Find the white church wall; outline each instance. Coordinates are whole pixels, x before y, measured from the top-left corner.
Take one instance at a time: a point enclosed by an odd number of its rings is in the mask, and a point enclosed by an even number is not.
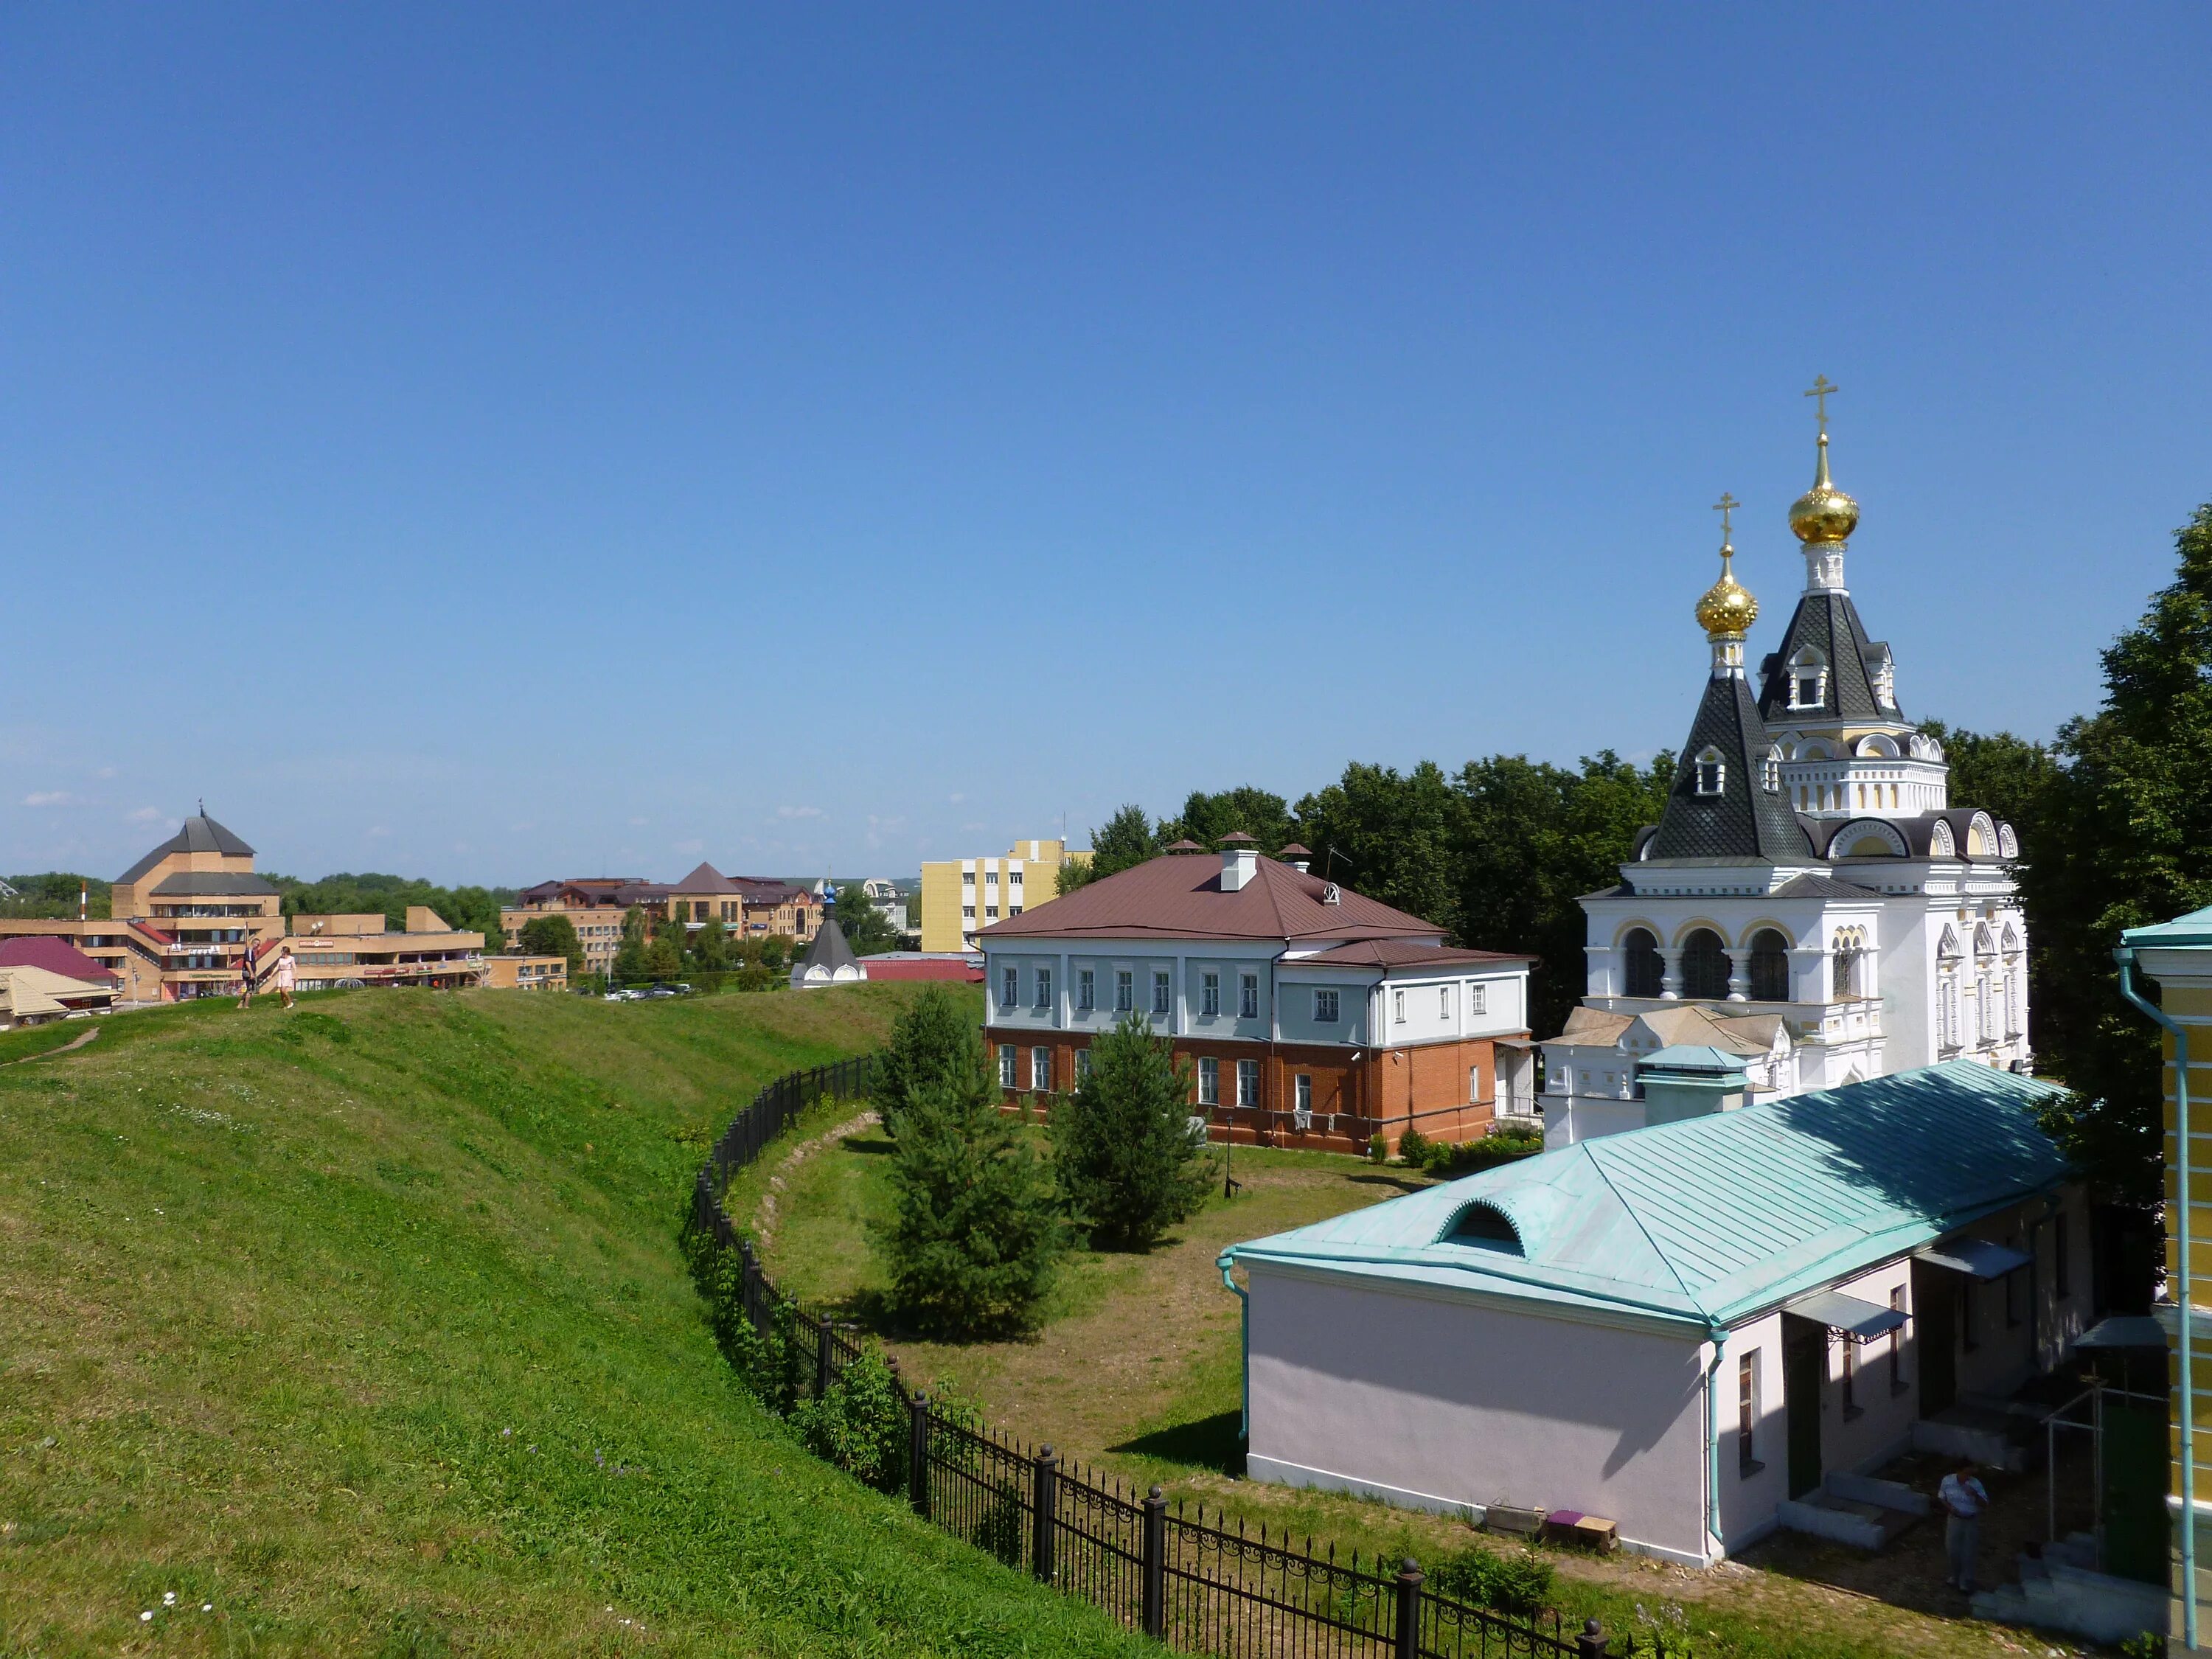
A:
[[[1548,1317],[1382,1280],[1350,1279],[1255,1263],[1250,1276],[1250,1474],[1255,1479],[1377,1496],[1402,1505],[1442,1510],[1498,1504],[1578,1510],[1616,1520],[1625,1545],[1670,1559],[1703,1560],[1703,1344],[1675,1336]]]

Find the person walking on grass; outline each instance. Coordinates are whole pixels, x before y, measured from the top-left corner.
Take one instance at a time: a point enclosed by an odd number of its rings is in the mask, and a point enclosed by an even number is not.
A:
[[[289,1010],[295,1006],[294,994],[296,975],[296,962],[288,945],[282,947],[276,968],[276,982],[285,1008]]]
[[[1971,1460],[1964,1461],[1940,1483],[1938,1497],[1947,1513],[1946,1547],[1950,1574],[1946,1584],[1967,1595],[1973,1593],[1975,1562],[1978,1542],[1979,1518],[1990,1502],[1985,1488],[1974,1474],[1974,1463]]]
[[[241,986],[238,1006],[242,1011],[249,1008],[257,987],[253,969],[254,943],[248,939],[239,961]]]

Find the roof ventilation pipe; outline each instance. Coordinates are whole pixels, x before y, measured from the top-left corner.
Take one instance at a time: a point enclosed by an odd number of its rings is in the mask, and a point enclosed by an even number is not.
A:
[[[1223,891],[1239,891],[1256,878],[1258,860],[1257,843],[1254,837],[1243,832],[1234,832],[1220,838],[1222,865],[1220,885]]]
[[[1311,856],[1310,850],[1297,843],[1292,843],[1283,848],[1278,856],[1293,870],[1301,874],[1309,873]]]

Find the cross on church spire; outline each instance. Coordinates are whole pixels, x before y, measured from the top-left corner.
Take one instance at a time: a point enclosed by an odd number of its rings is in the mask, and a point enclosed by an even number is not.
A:
[[[1823,375],[1817,375],[1814,385],[1802,394],[1818,399],[1816,406],[1820,440],[1825,443],[1827,434],[1827,415],[1826,408],[1826,399],[1828,395],[1839,390]]]
[[[1724,491],[1722,498],[1711,509],[1723,514],[1723,546],[1724,550],[1731,546],[1732,511],[1741,504],[1729,492]]]

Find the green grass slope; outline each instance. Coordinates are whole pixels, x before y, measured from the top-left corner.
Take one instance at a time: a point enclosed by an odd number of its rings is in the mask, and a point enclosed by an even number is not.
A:
[[[1024,1581],[810,1459],[738,1389],[708,1337],[674,1238],[679,1207],[706,1141],[764,1079],[877,1044],[908,987],[623,1006],[550,996],[367,992],[238,1014],[227,1004],[114,1018],[86,1050],[0,1068],[0,1654],[1115,1654],[1145,1650],[1091,1612]]]

